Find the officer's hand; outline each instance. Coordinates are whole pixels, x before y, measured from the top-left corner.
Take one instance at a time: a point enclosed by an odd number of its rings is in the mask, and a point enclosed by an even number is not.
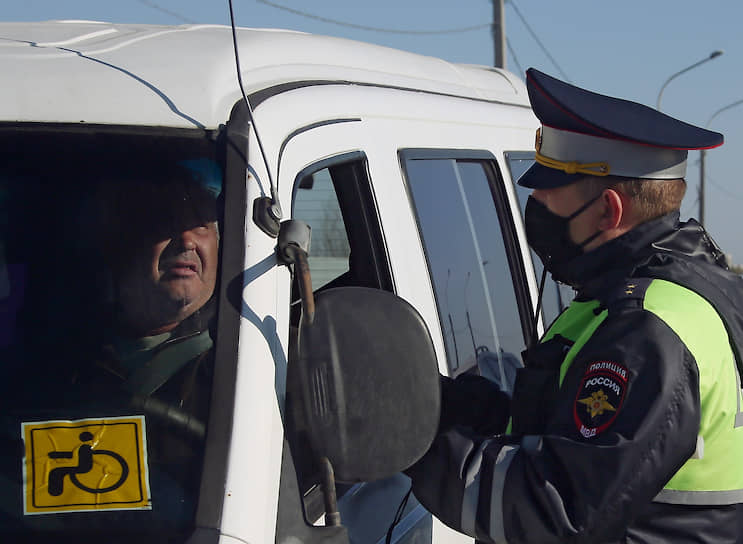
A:
[[[441,393],[441,410],[439,428],[438,432],[443,433],[456,426],[462,426],[482,435],[492,435],[504,432],[507,424],[510,412],[510,399],[496,384],[480,376],[468,374],[463,374],[455,379],[440,375]]]

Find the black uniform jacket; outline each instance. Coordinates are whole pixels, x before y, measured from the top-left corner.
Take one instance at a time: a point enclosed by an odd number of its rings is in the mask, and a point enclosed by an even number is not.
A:
[[[652,502],[671,477],[695,451],[700,418],[699,379],[696,362],[679,337],[659,318],[630,302],[613,309],[576,356],[559,387],[555,384],[525,399],[516,387],[511,408],[535,416],[509,434],[492,434],[495,421],[503,433],[508,414],[490,413],[490,425],[477,413],[466,414],[467,407],[454,407],[444,398],[443,409],[459,413],[443,413],[440,433],[426,456],[406,472],[413,478],[413,490],[419,501],[446,524],[486,542],[533,543],[571,542],[726,543],[743,541],[739,536],[739,506],[683,506]],[[677,212],[642,225],[573,261],[572,282],[578,289],[576,300],[601,299],[631,278],[661,278],[685,285],[704,295],[722,315],[721,305],[735,315],[736,298],[740,302],[743,282],[725,269],[721,252],[697,222],[679,223]],[[592,436],[583,436],[574,418],[574,407],[589,365],[598,361],[616,363],[629,372],[621,406],[606,428]],[[548,371],[558,369],[566,351],[557,349],[551,353],[532,353],[525,363]],[[443,391],[455,389],[457,381],[447,383]],[[506,406],[502,400],[478,405]],[[739,318],[732,337],[742,330]]]

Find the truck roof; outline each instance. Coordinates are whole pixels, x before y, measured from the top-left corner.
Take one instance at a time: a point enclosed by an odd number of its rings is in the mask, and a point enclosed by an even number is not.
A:
[[[166,26],[85,21],[48,21],[44,22],[0,23],[0,70],[6,83],[0,87],[0,122],[48,122],[214,128],[225,122],[241,95],[237,81],[231,27],[218,25],[194,25]],[[524,83],[511,73],[490,67],[456,64],[436,58],[350,40],[283,30],[238,28],[237,35],[242,77],[247,94],[290,85],[341,83],[393,87],[529,107]]]

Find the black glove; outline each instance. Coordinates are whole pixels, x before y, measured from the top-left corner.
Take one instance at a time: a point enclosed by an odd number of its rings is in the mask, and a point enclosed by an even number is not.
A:
[[[496,384],[481,376],[469,374],[463,374],[454,379],[444,376],[440,376],[441,389],[441,412],[438,433],[443,433],[456,426],[465,427],[481,435],[491,435],[503,433],[506,428],[510,414],[510,399],[507,394],[500,390]]]

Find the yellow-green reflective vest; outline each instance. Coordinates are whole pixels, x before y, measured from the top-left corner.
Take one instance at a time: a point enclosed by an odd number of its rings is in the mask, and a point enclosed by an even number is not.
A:
[[[656,497],[655,501],[676,504],[720,505],[743,502],[743,413],[741,409],[741,384],[726,328],[718,313],[703,297],[684,287],[665,280],[653,279],[645,292],[642,307],[666,323],[679,337],[696,360],[699,376],[701,418],[696,452],[675,474]],[[560,371],[560,386],[574,358],[608,315],[607,310],[594,312],[600,305],[597,300],[582,302],[574,302],[558,318],[543,337],[543,343],[558,334],[574,342],[564,359]]]

